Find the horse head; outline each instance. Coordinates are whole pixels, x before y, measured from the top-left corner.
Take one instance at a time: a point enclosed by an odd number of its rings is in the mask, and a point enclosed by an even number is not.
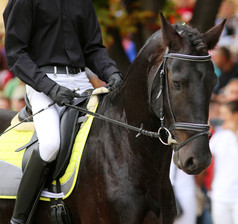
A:
[[[154,53],[151,60],[157,60],[157,68],[151,69],[151,80],[150,95],[151,107],[154,112],[161,121],[161,135],[169,136],[169,141],[160,139],[166,144],[171,145],[174,150],[174,161],[176,165],[188,174],[198,174],[210,164],[211,158],[211,153],[209,147],[209,126],[207,126],[209,105],[211,95],[217,80],[214,70],[213,64],[207,51],[212,49],[217,43],[226,21],[212,28],[204,34],[200,34],[197,30],[190,27],[184,24],[177,24],[173,26],[161,15],[162,24],[161,33],[155,34],[150,41],[158,36],[162,36],[162,44],[160,40],[156,49],[164,50],[163,58]]]

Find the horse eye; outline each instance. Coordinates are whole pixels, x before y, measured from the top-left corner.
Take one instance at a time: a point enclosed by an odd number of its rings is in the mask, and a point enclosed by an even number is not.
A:
[[[178,81],[173,81],[173,84],[176,89],[180,89],[181,87],[181,83]]]

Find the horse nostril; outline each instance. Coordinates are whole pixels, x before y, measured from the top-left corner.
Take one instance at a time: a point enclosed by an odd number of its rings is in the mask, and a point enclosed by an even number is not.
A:
[[[188,159],[185,164],[187,170],[192,171],[195,169],[196,169],[196,167],[195,162],[193,157],[192,157]]]

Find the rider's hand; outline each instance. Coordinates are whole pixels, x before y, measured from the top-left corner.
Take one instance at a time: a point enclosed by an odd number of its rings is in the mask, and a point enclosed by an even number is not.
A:
[[[108,85],[111,91],[112,91],[121,85],[123,81],[123,76],[120,72],[116,72],[114,73],[110,76],[108,81]]]
[[[71,90],[63,86],[57,84],[53,86],[53,87],[48,94],[48,95],[54,102],[60,106],[62,106],[66,104],[68,104],[72,102],[74,98],[78,96],[78,94]]]

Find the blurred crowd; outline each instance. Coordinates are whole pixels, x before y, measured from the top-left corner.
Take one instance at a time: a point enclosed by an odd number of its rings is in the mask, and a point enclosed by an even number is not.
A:
[[[218,44],[215,49],[210,52],[214,64],[215,72],[218,78],[218,82],[214,90],[210,104],[209,121],[213,135],[210,141],[210,145],[213,156],[212,164],[201,174],[197,176],[188,175],[176,168],[172,161],[170,176],[179,205],[180,210],[174,224],[238,224],[238,174],[236,167],[238,168],[238,14],[237,8],[238,2],[235,0],[224,0],[221,5],[216,21],[217,25],[223,18],[227,18],[227,22]],[[0,49],[0,108],[19,111],[25,104],[25,85],[8,70],[6,63],[4,49]],[[174,0],[176,4],[176,10],[181,17],[187,24],[192,17],[194,4],[197,0]],[[123,39],[123,46],[130,61],[132,61],[136,55],[135,47],[129,36]]]
[[[0,50],[0,108],[3,109],[19,111],[25,106],[25,100],[24,102],[25,92],[25,84],[22,82],[10,72],[7,68],[5,53],[4,48],[3,48],[1,49]]]
[[[233,0],[223,0],[216,20],[216,24],[220,23],[224,18],[227,18],[227,22],[218,44],[215,49],[210,52],[214,64],[215,72],[218,78],[218,82],[214,90],[210,104],[209,121],[213,135],[210,140],[210,146],[213,157],[211,165],[203,172],[197,176],[189,176],[182,171],[176,168],[172,161],[170,175],[176,198],[179,202],[179,212],[174,224],[238,224],[238,174],[236,167],[238,168],[238,10],[237,12],[238,2]],[[175,0],[178,12],[187,24],[192,17],[195,0]]]

